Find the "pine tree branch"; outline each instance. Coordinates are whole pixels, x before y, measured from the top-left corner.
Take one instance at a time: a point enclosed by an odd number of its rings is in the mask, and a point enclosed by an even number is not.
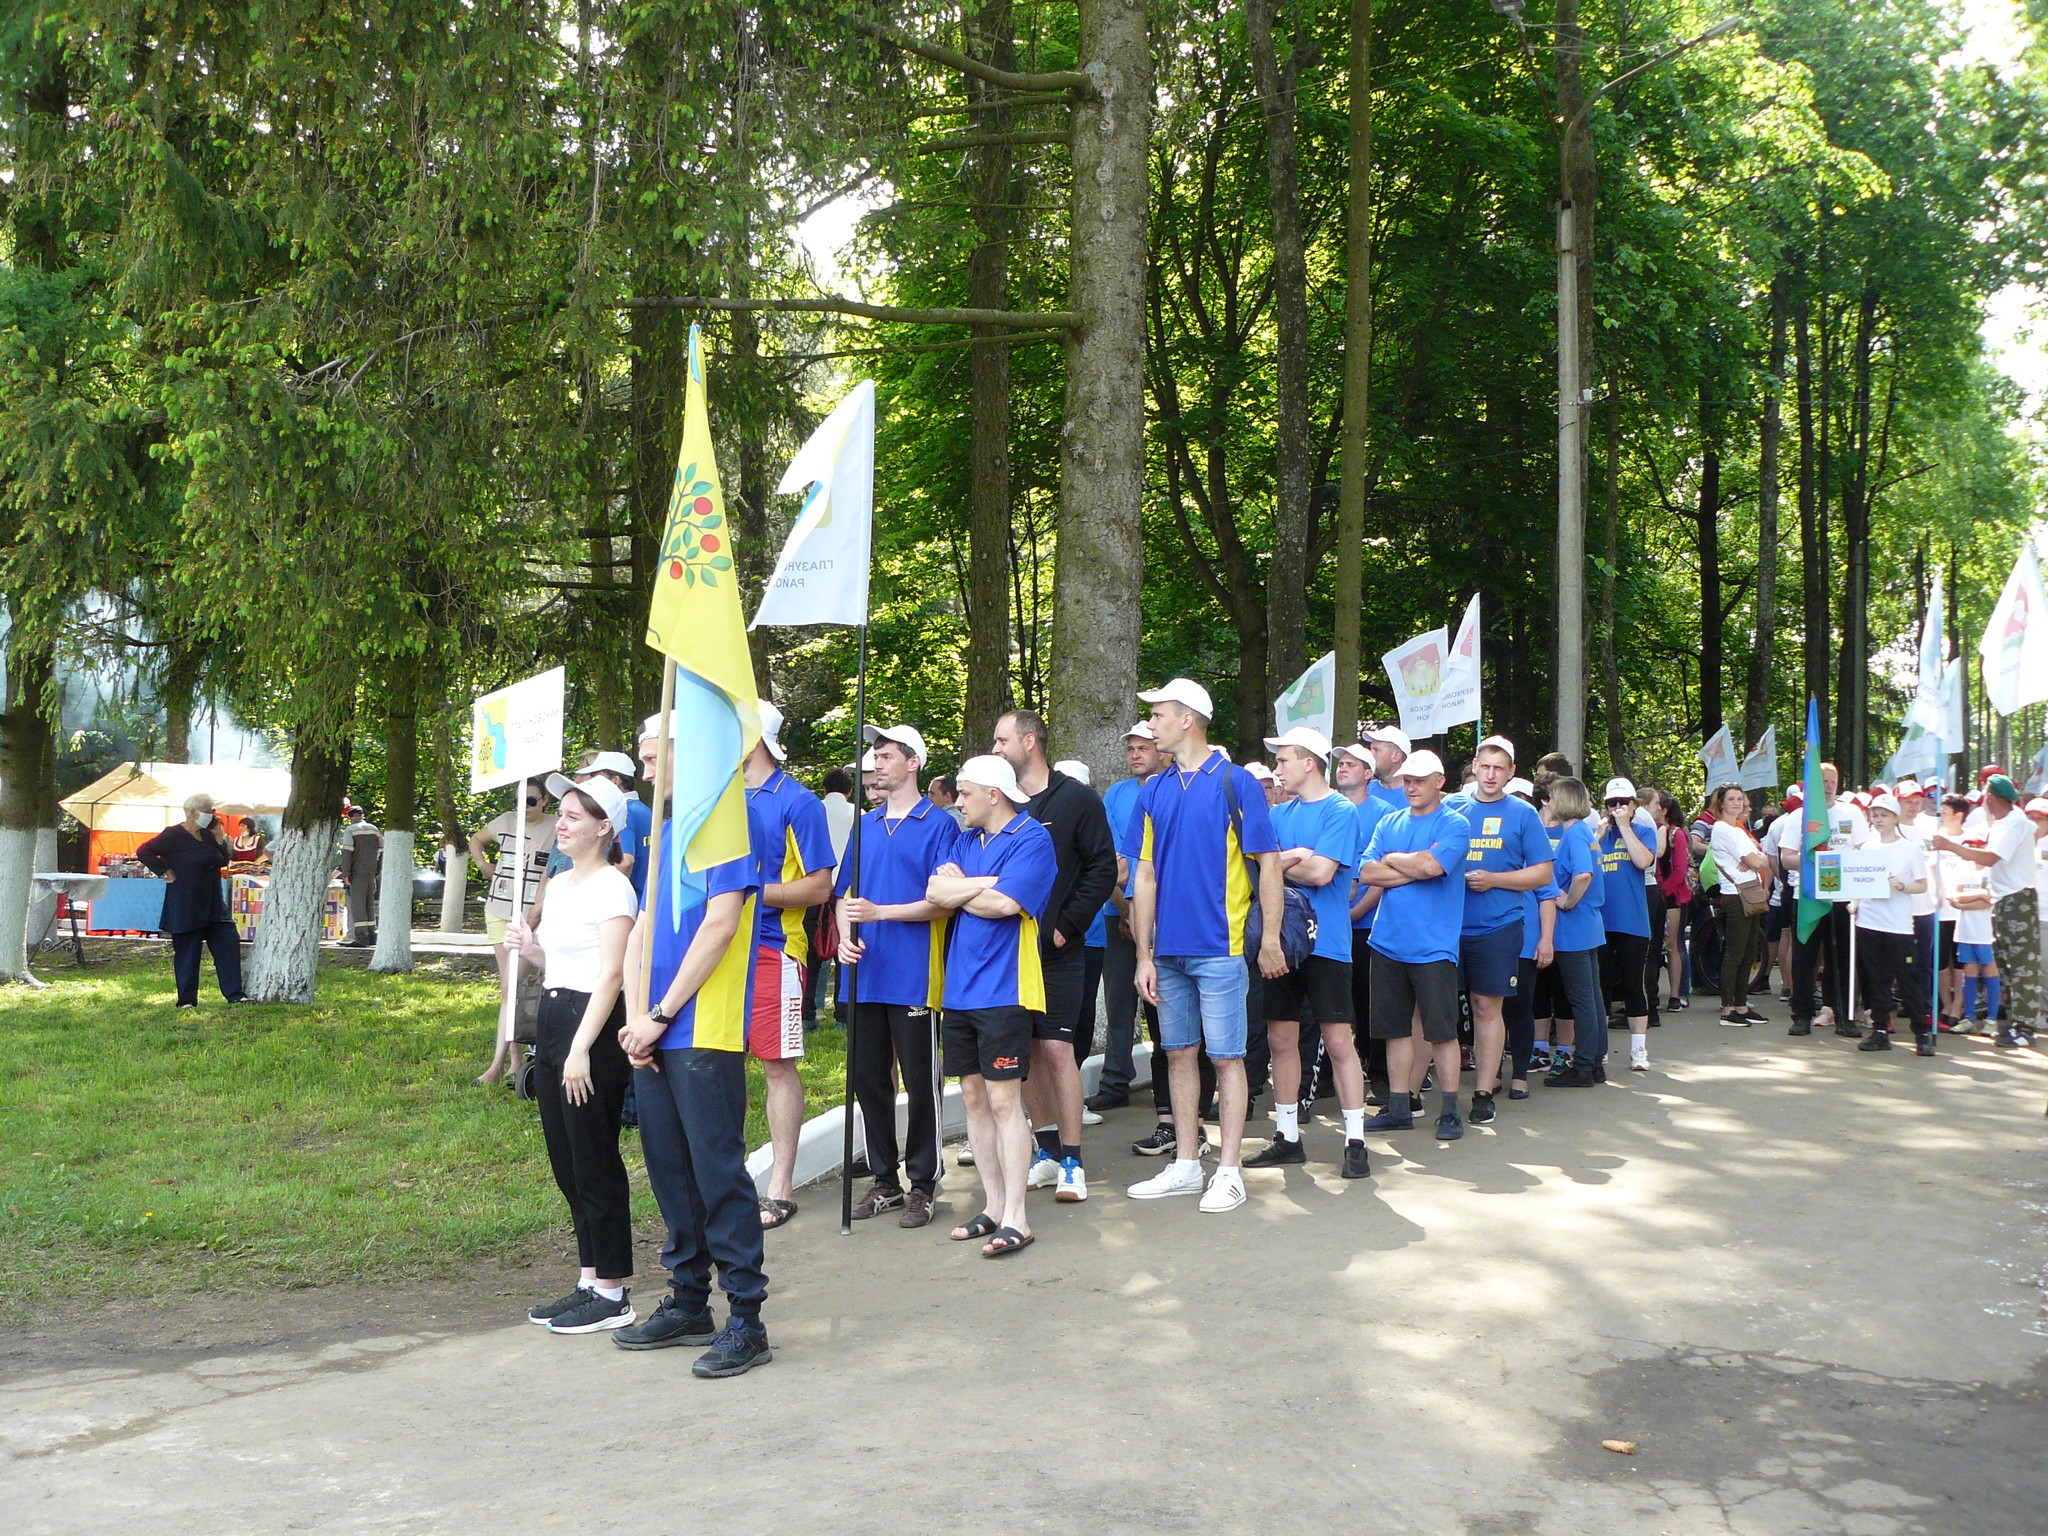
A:
[[[1031,92],[1067,91],[1091,95],[1095,93],[1094,82],[1082,71],[1062,71],[1039,73],[1021,73],[1001,69],[953,49],[915,39],[882,25],[859,18],[848,18],[845,24],[851,29],[876,40],[1006,89]]]
[[[661,295],[623,299],[615,307],[623,309],[693,309],[722,312],[759,311],[802,313],[834,313],[896,323],[924,325],[981,324],[1025,328],[1076,328],[1081,321],[1075,312],[1016,311],[966,308],[913,308],[868,304],[836,297],[817,299],[741,299],[706,296],[675,296]]]

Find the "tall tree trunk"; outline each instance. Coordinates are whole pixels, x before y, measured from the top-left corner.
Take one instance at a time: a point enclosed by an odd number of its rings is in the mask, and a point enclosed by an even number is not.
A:
[[[1312,452],[1309,416],[1308,298],[1297,135],[1297,58],[1292,50],[1284,65],[1278,56],[1274,34],[1273,0],[1244,0],[1247,37],[1264,120],[1268,195],[1274,245],[1273,280],[1276,350],[1274,372],[1277,427],[1273,545],[1267,575],[1269,697],[1278,699],[1305,667]]]
[[[1603,556],[1600,601],[1602,687],[1609,767],[1614,774],[1628,775],[1629,767],[1618,666],[1617,589],[1619,550],[1618,510],[1621,437],[1619,379],[1610,371],[1608,378],[1608,400],[1604,478]]]
[[[1857,325],[1850,353],[1850,404],[1844,439],[1844,472],[1842,478],[1842,640],[1838,657],[1837,714],[1837,758],[1845,783],[1860,787],[1868,780],[1869,533],[1869,474],[1872,443],[1872,378],[1877,327],[1877,290],[1867,282],[1859,296]]]
[[[414,967],[411,947],[412,893],[416,845],[419,736],[417,714],[419,658],[396,658],[389,674],[386,722],[385,794],[377,934],[369,969],[380,972],[408,972]]]
[[[30,636],[18,616],[8,636],[5,712],[0,714],[0,980],[31,980],[26,942],[39,835],[55,826],[54,778],[55,734],[47,709],[53,705],[54,652],[50,644]]]
[[[1775,675],[1774,646],[1777,624],[1777,571],[1779,556],[1780,446],[1782,434],[1782,404],[1789,304],[1790,274],[1781,269],[1771,284],[1771,324],[1768,372],[1759,436],[1758,541],[1754,639],[1749,658],[1745,694],[1745,745],[1756,742],[1770,722],[1770,683]]]
[[[1702,458],[1697,507],[1701,620],[1701,731],[1703,739],[1712,735],[1725,721],[1723,681],[1725,663],[1719,518],[1721,499],[1721,465],[1717,403],[1713,398],[1717,382],[1708,368],[1700,384],[1698,419]]]
[[[1336,680],[1333,723],[1338,744],[1356,739],[1362,642],[1362,572],[1373,335],[1372,288],[1372,0],[1351,0],[1344,394],[1341,430],[1341,471],[1336,545],[1334,640]]]
[[[165,734],[161,760],[176,763],[190,762],[190,733],[204,657],[203,648],[174,636],[170,641],[161,698],[165,719]]]
[[[1833,608],[1837,580],[1830,555],[1834,458],[1833,388],[1836,339],[1829,296],[1827,197],[1820,198],[1820,255],[1818,365],[1819,382],[1815,417],[1817,425],[1815,498],[1819,562],[1820,602],[1822,608],[1819,711],[1824,754],[1832,756],[1839,750],[1839,724],[1834,683],[1828,672],[1835,654]]]
[[[1011,430],[1010,353],[1001,326],[972,327],[968,582],[966,596],[968,639],[963,741],[973,751],[990,739],[997,719],[1011,707],[1011,608],[1013,573],[1009,439]],[[968,151],[977,242],[968,259],[969,306],[989,310],[1009,309],[1009,244],[1016,234],[1018,194],[1010,145],[989,141]],[[1011,0],[985,0],[968,16],[969,52],[1003,70],[1016,69]],[[995,140],[1012,129],[1015,117],[996,88],[970,75],[967,81],[973,134]]]
[[[1061,506],[1057,537],[1051,692],[1056,723],[1071,751],[1106,784],[1117,775],[1137,681],[1143,554],[1142,522],[1145,424],[1145,287],[1153,65],[1144,0],[1079,0],[1077,64],[1095,82],[1095,93],[1077,103],[1071,119],[1070,301],[1082,319],[1066,342],[1067,388],[1061,439]]]
[[[340,745],[308,731],[300,731],[294,747],[291,794],[283,818],[282,833],[272,846],[271,876],[245,979],[245,990],[255,1002],[310,1003],[315,995],[318,953],[329,880],[334,866],[340,822],[339,809],[347,790],[347,759]]]
[[[1799,287],[1793,317],[1796,419],[1799,441],[1797,496],[1801,544],[1802,578],[1803,679],[1805,696],[1819,701],[1821,733],[1826,738],[1828,714],[1827,667],[1830,635],[1825,508],[1816,498],[1816,450],[1810,323],[1811,304],[1805,276],[1804,257],[1794,258]]]
[[[1589,322],[1593,306],[1597,168],[1582,76],[1586,39],[1578,20],[1579,0],[1559,0],[1555,17],[1555,72],[1557,113],[1561,122],[1574,127],[1560,146],[1560,205],[1571,242],[1572,318],[1567,320],[1560,304],[1560,456],[1559,567],[1556,571],[1554,678],[1557,708],[1557,747],[1574,759],[1586,756],[1584,667],[1586,611],[1583,550],[1588,451],[1587,413],[1579,398],[1584,380],[1596,376]],[[1564,447],[1564,412],[1577,423]],[[1569,345],[1577,368],[1566,369],[1564,353]],[[1571,560],[1566,549],[1580,550],[1580,559]]]
[[[448,700],[439,702],[433,717],[432,744],[436,815],[440,825],[445,882],[443,886],[439,924],[440,932],[459,933],[463,928],[469,860],[467,841],[461,826],[454,792],[455,766]]]

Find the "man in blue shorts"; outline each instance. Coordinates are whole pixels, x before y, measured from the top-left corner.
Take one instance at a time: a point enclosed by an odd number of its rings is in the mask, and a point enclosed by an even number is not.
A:
[[[1471,835],[1463,873],[1466,889],[1459,964],[1473,1015],[1475,1082],[1470,1118],[1475,1125],[1493,1121],[1501,1061],[1506,1042],[1503,1001],[1516,990],[1523,946],[1526,894],[1549,886],[1552,873],[1552,849],[1540,816],[1530,804],[1505,792],[1515,769],[1513,745],[1498,734],[1480,743],[1473,760],[1474,782],[1469,790],[1449,797],[1444,804],[1465,818]]]
[[[1206,731],[1214,710],[1207,690],[1187,678],[1175,678],[1161,689],[1138,696],[1151,707],[1150,723],[1166,760],[1164,770],[1143,788],[1120,850],[1136,862],[1132,934],[1138,953],[1136,982],[1140,995],[1159,1006],[1177,1140],[1174,1160],[1161,1174],[1129,1188],[1134,1199],[1200,1194],[1203,1212],[1233,1211],[1245,1201],[1239,1158],[1246,1107],[1246,996],[1249,982],[1245,937],[1256,872],[1263,936],[1256,959],[1263,976],[1275,978],[1288,970],[1279,940],[1284,891],[1281,864],[1262,785],[1209,744]],[[1204,1045],[1217,1072],[1220,1143],[1218,1170],[1205,1193],[1199,1158],[1197,1048]]]

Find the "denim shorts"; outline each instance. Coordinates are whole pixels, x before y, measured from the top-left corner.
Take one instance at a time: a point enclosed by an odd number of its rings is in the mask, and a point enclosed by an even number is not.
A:
[[[1170,1052],[1204,1044],[1212,1060],[1242,1059],[1246,1055],[1249,976],[1246,957],[1174,957],[1156,958],[1161,1045]]]

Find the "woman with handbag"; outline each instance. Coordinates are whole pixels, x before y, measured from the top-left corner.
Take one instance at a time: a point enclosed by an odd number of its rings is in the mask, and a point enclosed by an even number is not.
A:
[[[1766,1019],[1748,1003],[1748,986],[1768,899],[1769,863],[1748,827],[1749,805],[1745,791],[1735,785],[1721,786],[1714,794],[1715,819],[1709,839],[1716,873],[1717,901],[1725,937],[1721,966],[1722,1024],[1729,1027],[1749,1027]]]

